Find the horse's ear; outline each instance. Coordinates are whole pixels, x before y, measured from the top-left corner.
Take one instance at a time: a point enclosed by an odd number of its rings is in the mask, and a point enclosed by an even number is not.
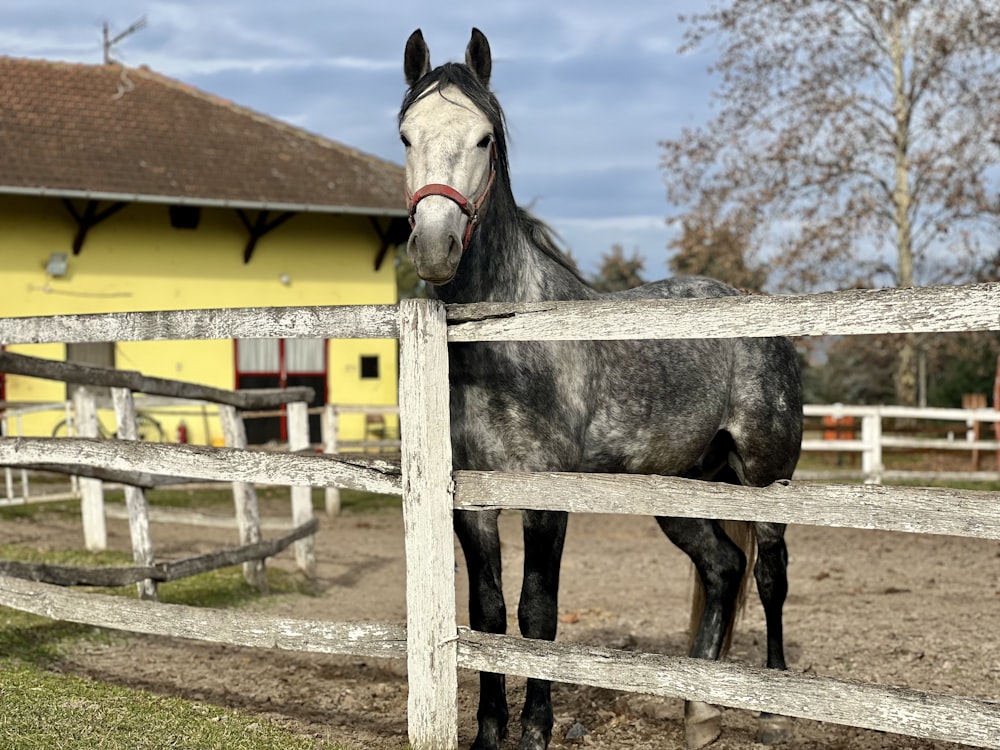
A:
[[[484,86],[488,88],[491,74],[492,64],[490,47],[486,37],[479,29],[473,28],[470,40],[466,50],[466,64]]]
[[[407,41],[404,54],[404,72],[407,84],[412,87],[417,81],[429,72],[431,68],[429,51],[420,29],[416,29],[410,36]]]

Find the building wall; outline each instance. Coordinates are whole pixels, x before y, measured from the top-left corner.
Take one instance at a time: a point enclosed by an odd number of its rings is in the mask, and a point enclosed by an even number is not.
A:
[[[79,255],[72,255],[71,245],[78,226],[59,199],[0,196],[0,274],[3,278],[0,317],[203,308],[369,304],[396,303],[395,273],[390,260],[376,273],[373,262],[381,245],[367,217],[298,214],[260,240],[248,264],[242,260],[249,235],[233,209],[203,209],[197,230],[173,229],[165,205],[132,204],[91,229]],[[236,384],[233,341],[188,341],[184,342],[119,342],[116,347],[117,367],[229,389]],[[330,341],[328,391],[331,402],[349,404],[396,404],[397,352],[395,340]],[[60,401],[66,397],[63,384],[7,375],[5,396],[10,401]],[[192,442],[208,442],[221,436],[217,422],[210,419],[206,436],[205,419],[184,417]],[[13,346],[10,351],[61,359],[66,355],[62,345]],[[57,420],[55,414],[23,420],[25,434],[48,434]],[[361,380],[358,360],[362,354],[379,356],[380,378]],[[52,278],[44,269],[52,253],[68,253],[67,273]],[[180,416],[154,414],[173,437]],[[360,423],[344,425],[349,434],[360,430]],[[102,414],[103,421],[110,426],[114,419]]]

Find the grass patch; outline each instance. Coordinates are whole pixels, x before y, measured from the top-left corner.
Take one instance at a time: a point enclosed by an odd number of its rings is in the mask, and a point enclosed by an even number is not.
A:
[[[37,668],[46,667],[59,657],[69,646],[83,639],[100,639],[106,642],[111,637],[108,632],[89,626],[66,622],[59,622],[11,609],[0,607],[0,652],[3,656],[0,660],[0,695],[2,695],[6,669],[13,662],[33,665]]]
[[[39,664],[46,664],[62,652],[63,647],[83,637],[101,637],[108,641],[118,636],[113,632],[78,624],[57,622],[18,611],[0,607],[0,656],[9,656]],[[160,602],[210,608],[234,608],[260,599],[260,593],[243,579],[241,566],[233,566],[158,585]],[[105,566],[128,566],[133,564],[129,554],[118,552],[93,553],[75,550],[46,550],[10,545],[0,545],[0,558],[26,562],[45,562],[53,564],[100,567]],[[272,594],[311,594],[311,584],[301,577],[270,566],[267,570],[268,586]],[[82,589],[113,595],[137,598],[136,585],[122,587]]]
[[[57,672],[60,659],[84,642],[100,642],[127,649],[131,645],[129,634],[49,619],[0,606],[0,747],[28,750],[92,750],[131,750],[135,748],[201,748],[297,750],[362,750],[296,736],[265,720],[214,706],[108,684]],[[233,566],[158,586],[161,602],[213,608],[237,608],[262,597],[243,580],[241,567]],[[93,567],[133,565],[131,554],[119,552],[92,553],[80,550],[52,550],[38,547],[0,544],[0,559]],[[232,491],[226,484],[213,489],[161,489],[146,493],[151,505],[226,514],[233,514]],[[0,507],[0,519],[26,523],[49,516],[80,520],[79,500],[62,501]],[[400,511],[400,497],[342,490],[342,512],[346,515]],[[272,594],[311,594],[311,584],[299,575],[268,566],[268,584]],[[262,487],[257,489],[263,515],[289,516],[290,489],[279,487]],[[94,590],[119,596],[136,597],[136,586]],[[313,507],[322,512],[325,506],[324,490],[313,490]],[[123,492],[106,492],[108,502],[123,502]]]
[[[35,518],[45,514],[60,515],[80,515],[80,500],[70,500],[9,505],[0,506],[0,520],[17,520]]]
[[[233,498],[231,489],[221,486],[213,489],[161,489],[151,490],[146,493],[149,503],[154,506],[167,507],[209,512],[232,512]],[[397,510],[401,508],[401,497],[397,495],[372,493],[355,490],[341,489],[341,511],[345,514],[366,514],[375,512]],[[287,514],[290,501],[290,487],[257,487],[257,496],[263,510],[275,515]],[[321,488],[312,488],[312,502],[315,512],[325,512],[325,491]],[[106,493],[106,499],[110,502],[124,502],[124,496],[120,491]]]
[[[966,490],[987,491],[995,492],[1000,491],[1000,482],[988,481],[925,480],[887,479],[883,483],[888,485],[913,487],[946,488]]]
[[[55,621],[4,607],[0,610],[0,745],[21,750],[92,750],[130,750],[134,748],[203,748],[297,750],[360,750],[299,737],[264,720],[213,706],[149,693],[55,672],[60,658],[82,641],[110,643],[127,649],[129,635],[86,625]],[[261,598],[258,592],[244,581],[239,565],[160,585],[159,590],[162,602],[215,608],[236,607]],[[43,561],[58,564],[99,566],[132,564],[129,554],[113,552],[51,551],[0,544],[0,557],[24,561]],[[268,582],[273,593],[298,592],[304,584],[294,575],[268,568]],[[135,585],[120,588],[92,590],[128,597],[136,597]]]
[[[159,750],[163,748],[194,748],[236,750],[350,750],[343,747],[295,736],[267,721],[217,707],[106,684],[88,679],[46,672],[13,660],[2,660],[0,678],[0,734],[5,746],[22,750],[94,750]]]

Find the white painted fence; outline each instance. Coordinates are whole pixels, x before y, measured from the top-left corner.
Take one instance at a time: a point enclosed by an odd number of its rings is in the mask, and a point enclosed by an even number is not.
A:
[[[740,488],[666,477],[452,472],[447,432],[447,342],[469,341],[762,336],[1000,330],[1000,284],[967,287],[843,292],[793,297],[750,297],[696,300],[467,305],[447,309],[425,300],[405,300],[398,309],[378,307],[203,311],[0,321],[0,343],[22,342],[255,337],[399,337],[401,355],[402,477],[387,462],[347,463],[323,457],[142,444],[92,446],[84,441],[0,440],[0,464],[36,463],[42,454],[59,461],[81,460],[203,478],[356,488],[379,492],[402,491],[407,555],[407,630],[394,625],[317,623],[166,605],[74,592],[12,579],[0,579],[0,604],[63,619],[140,632],[318,652],[407,657],[409,668],[409,735],[415,750],[452,750],[457,746],[456,677],[457,666],[678,697],[991,748],[1000,748],[1000,703],[738,665],[545,642],[471,632],[455,626],[454,554],[451,509],[547,507],[552,509],[745,519],[951,534],[1000,539],[997,493],[865,485],[776,485],[766,488]]]
[[[975,423],[992,425],[1000,420],[1000,412],[994,409],[921,408],[894,406],[835,405],[805,405],[804,410],[805,417],[856,417],[860,419],[861,429],[858,439],[803,439],[802,452],[832,452],[861,453],[861,471],[857,472],[839,470],[833,471],[796,470],[795,479],[822,480],[852,478],[859,478],[868,483],[879,484],[884,480],[1000,481],[1000,469],[993,471],[977,471],[887,470],[883,463],[883,449],[908,449],[916,451],[992,451],[1000,458],[1000,441],[976,439],[974,427]],[[931,422],[936,421],[962,424],[959,439],[953,434],[946,438],[935,438],[889,435],[883,429],[883,420],[893,418]],[[843,431],[845,427],[826,427],[827,431]]]
[[[62,500],[81,497],[77,478],[73,476],[68,490],[61,487],[48,491],[33,493],[28,470],[23,468],[17,473],[10,467],[4,467],[4,497],[0,498],[0,506],[26,503],[30,500],[37,502],[49,500]],[[29,405],[5,406],[0,413],[0,437],[11,437],[23,435],[23,417],[35,413],[59,410],[68,422],[72,413],[72,402],[66,402],[39,403]]]

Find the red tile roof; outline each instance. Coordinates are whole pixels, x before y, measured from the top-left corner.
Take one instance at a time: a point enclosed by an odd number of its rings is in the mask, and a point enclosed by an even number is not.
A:
[[[148,70],[109,65],[97,66],[0,57],[0,193],[16,193],[289,210],[404,216],[404,180],[402,167],[254,112]]]

